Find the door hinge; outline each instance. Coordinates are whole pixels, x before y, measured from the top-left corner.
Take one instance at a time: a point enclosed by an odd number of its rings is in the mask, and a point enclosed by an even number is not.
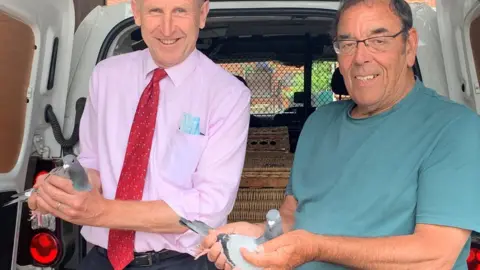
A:
[[[43,158],[45,159],[49,158],[50,154],[50,151],[49,147],[45,146],[44,140],[43,136],[39,135],[34,135],[33,140],[33,144],[37,153]]]

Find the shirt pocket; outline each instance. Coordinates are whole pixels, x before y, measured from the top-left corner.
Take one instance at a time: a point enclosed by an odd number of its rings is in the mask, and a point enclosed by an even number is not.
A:
[[[185,133],[177,130],[172,139],[165,149],[163,166],[165,166],[166,177],[167,181],[176,186],[190,188],[193,186],[192,179],[192,175],[196,170],[199,163],[207,142],[207,137],[203,135],[194,135]]]

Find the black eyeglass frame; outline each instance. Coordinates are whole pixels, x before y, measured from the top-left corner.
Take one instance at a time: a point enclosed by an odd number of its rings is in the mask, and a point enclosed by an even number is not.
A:
[[[336,39],[333,41],[333,47],[335,51],[337,54],[341,54],[339,46],[339,42],[345,41],[356,42],[355,48],[351,50],[354,51],[354,49],[358,48],[359,43],[364,43],[364,44],[367,48],[369,47],[368,42],[369,40],[381,38],[390,38],[394,39],[398,36],[403,33],[408,33],[408,30],[403,28],[400,31],[395,34],[391,35],[381,36],[370,37],[362,40],[348,39],[344,39],[340,40]],[[349,55],[349,53],[346,54]]]

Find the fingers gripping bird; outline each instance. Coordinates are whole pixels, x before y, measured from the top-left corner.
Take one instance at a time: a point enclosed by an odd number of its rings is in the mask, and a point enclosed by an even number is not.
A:
[[[74,189],[78,191],[90,191],[92,187],[88,180],[88,176],[85,170],[78,161],[74,155],[67,155],[62,158],[63,165],[57,167],[50,171],[44,180],[47,180],[50,175],[54,175],[66,178],[71,180],[73,184]],[[16,194],[11,197],[16,198],[4,204],[3,206],[7,206],[16,203],[24,202],[28,200],[32,193],[37,192],[37,188],[32,188],[23,192]]]
[[[246,248],[249,252],[254,252],[258,246],[283,234],[281,218],[279,211],[274,208],[267,213],[266,218],[267,220],[264,234],[258,238],[255,238],[248,236],[236,234],[220,234],[217,239],[221,244],[225,255],[229,263],[234,267],[244,270],[262,269],[253,266],[244,260],[243,256],[241,255],[240,248]]]
[[[255,267],[245,261],[239,249],[243,247],[252,252],[256,250],[258,246],[283,234],[282,223],[281,217],[279,211],[275,209],[271,209],[266,215],[266,226],[264,234],[258,238],[237,234],[219,234],[216,239],[221,243],[224,253],[228,261],[233,267],[237,267],[243,270],[255,270],[260,268]],[[212,228],[200,221],[189,221],[183,218],[180,218],[180,223],[195,232],[205,237]],[[197,256],[198,257],[205,253],[205,250],[203,253]]]

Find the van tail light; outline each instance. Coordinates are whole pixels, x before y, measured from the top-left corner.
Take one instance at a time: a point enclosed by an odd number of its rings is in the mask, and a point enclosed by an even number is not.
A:
[[[475,248],[471,248],[470,251],[469,255],[467,259],[467,263],[471,263],[475,261],[476,259],[476,250]]]
[[[39,264],[47,266],[55,263],[60,256],[60,251],[61,249],[59,240],[51,233],[47,232],[39,232],[31,239],[30,248],[30,252],[33,259]]]
[[[480,270],[480,249],[471,247],[470,252],[468,258],[467,257],[468,270]]]
[[[46,171],[41,171],[37,173],[33,181],[33,184],[31,185],[35,185],[35,182],[36,184],[38,178],[43,175],[50,173]]]

